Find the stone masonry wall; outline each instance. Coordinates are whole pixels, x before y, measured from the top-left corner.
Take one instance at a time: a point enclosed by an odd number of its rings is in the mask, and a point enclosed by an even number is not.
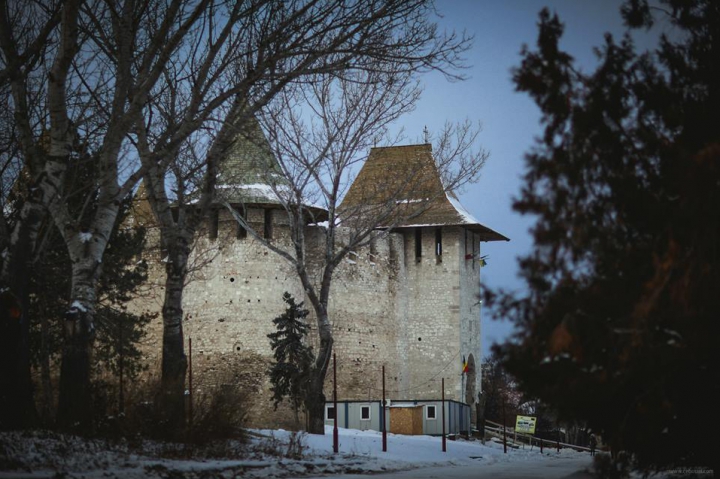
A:
[[[386,367],[386,385],[388,389],[395,387],[399,377],[399,364],[396,347],[398,331],[395,315],[397,296],[396,260],[392,258],[390,244],[398,241],[395,234],[390,238],[378,236],[371,247],[366,247],[350,253],[335,271],[329,302],[329,314],[333,327],[337,360],[338,391],[339,399],[372,400],[380,398],[382,393],[382,366]],[[326,397],[332,398],[332,375],[330,370],[326,384]]]
[[[399,399],[435,399],[441,396],[441,378],[445,378],[446,399],[460,400],[460,385],[459,376],[460,360],[458,347],[460,340],[460,300],[459,263],[457,259],[459,254],[459,227],[443,227],[442,232],[442,256],[436,256],[436,228],[422,228],[421,242],[422,246],[420,259],[416,257],[415,230],[408,230],[405,234],[405,256],[407,303],[405,324],[402,331],[407,345],[407,360],[402,375],[407,378]]]
[[[472,420],[475,421],[476,412],[473,406],[478,400],[478,394],[481,390],[481,376],[480,372],[481,352],[480,287],[480,276],[481,268],[479,259],[480,255],[480,243],[475,234],[466,230],[460,237],[461,250],[460,255],[460,340],[460,352],[468,359],[471,369],[464,377],[464,383],[463,401],[471,405]],[[465,258],[468,254],[472,255],[472,259]]]
[[[440,377],[446,377],[446,399],[461,400],[461,355],[477,352],[475,359],[479,369],[479,320],[476,302],[478,265],[464,259],[464,229],[446,226],[442,231],[442,262],[435,256],[435,228],[424,228],[421,262],[416,262],[413,230],[378,235],[372,245],[351,253],[335,271],[328,313],[333,325],[338,366],[339,399],[379,399],[381,395],[381,367],[386,366],[387,397],[392,400],[440,398]],[[275,330],[271,321],[285,310],[282,293],[288,291],[299,300],[304,300],[304,293],[292,265],[251,237],[237,238],[237,224],[226,211],[220,210],[218,239],[209,239],[207,231],[201,232],[192,256],[193,270],[184,294],[185,336],[192,339],[194,394],[200,395],[212,385],[229,381],[239,382],[245,386],[251,399],[250,426],[292,427],[292,413],[286,406],[274,411],[266,372],[273,360],[267,334]],[[160,312],[163,300],[164,265],[159,251],[149,248],[151,276],[146,289],[149,294],[137,299],[131,307]],[[163,320],[159,317],[151,325],[144,349],[151,371],[159,372]],[[280,209],[273,212],[272,242],[289,249],[287,219]],[[263,232],[264,209],[248,208],[247,217],[257,232]],[[308,249],[320,247],[322,230],[308,227]],[[308,319],[313,331],[311,342],[316,342],[316,325],[311,306],[304,306],[312,312]],[[326,397],[332,398],[332,372],[331,368],[326,381]]]

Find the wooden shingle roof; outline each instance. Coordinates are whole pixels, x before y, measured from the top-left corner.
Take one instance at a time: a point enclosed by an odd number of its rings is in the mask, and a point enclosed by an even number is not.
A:
[[[218,198],[236,204],[246,203],[253,204],[279,204],[280,202],[273,188],[287,183],[282,174],[281,169],[259,124],[255,118],[251,117],[247,120],[238,134],[226,157],[220,162],[216,189]]]
[[[282,208],[283,202],[279,196],[287,195],[286,201],[293,196],[291,192],[290,185],[283,172],[259,123],[255,117],[251,116],[239,131],[226,157],[220,162],[216,190],[216,201],[239,205],[259,205],[265,208]],[[308,214],[309,221],[324,221],[327,217],[326,208],[306,202],[303,206]]]
[[[353,208],[388,206],[394,207],[397,213],[392,216],[392,224],[380,225],[397,229],[412,227],[462,226],[479,234],[482,241],[509,241],[507,237],[483,225],[477,220],[461,205],[453,192],[445,190],[432,153],[432,146],[427,144],[372,148],[368,158],[343,200],[341,210],[348,211]]]

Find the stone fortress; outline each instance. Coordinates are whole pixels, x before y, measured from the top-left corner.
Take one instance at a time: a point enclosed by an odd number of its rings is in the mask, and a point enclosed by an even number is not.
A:
[[[388,231],[378,231],[370,245],[352,252],[335,271],[330,297],[329,315],[333,328],[337,358],[338,400],[377,400],[381,398],[381,368],[386,366],[386,397],[392,401],[440,399],[441,377],[445,377],[445,398],[467,403],[473,412],[481,389],[480,364],[480,250],[482,242],[509,240],[480,223],[460,205],[454,194],[440,191],[439,197],[425,212]],[[272,320],[286,309],[281,297],[286,290],[300,302],[306,299],[293,265],[263,245],[244,230],[220,204],[209,216],[206,230],[198,235],[191,260],[195,265],[190,274],[183,301],[185,341],[192,340],[192,369],[194,394],[199,395],[209,383],[241,382],[251,397],[250,426],[286,427],[292,422],[289,407],[273,411],[267,371],[273,360],[268,335],[275,330]],[[217,184],[232,178],[235,187],[230,202],[237,205],[254,231],[278,245],[289,248],[288,219],[272,190],[261,183],[267,171],[279,168],[266,142],[239,142],[223,164]],[[402,165],[412,160],[430,167],[439,185],[440,180],[429,144],[373,148],[343,201],[359,201],[361,188],[380,177],[402,174]],[[135,301],[133,309],[161,312],[164,289],[164,265],[150,209],[141,186],[136,199],[134,221],[148,228],[149,293]],[[161,364],[162,320],[159,316],[150,326],[144,350],[149,364]],[[306,231],[308,255],[320,245],[321,226],[308,225]],[[332,399],[332,367],[326,379],[326,398]],[[312,309],[306,300],[311,330],[317,329]],[[468,359],[467,373],[462,375],[462,358]]]

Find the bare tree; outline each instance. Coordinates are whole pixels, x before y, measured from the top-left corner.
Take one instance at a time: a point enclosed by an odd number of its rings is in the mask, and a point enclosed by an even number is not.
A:
[[[40,231],[47,218],[47,207],[58,198],[56,193],[62,184],[64,171],[62,164],[69,154],[68,144],[69,132],[67,117],[58,114],[48,115],[51,96],[61,95],[71,97],[63,88],[69,75],[68,62],[74,56],[76,28],[73,19],[74,2],[67,2],[66,12],[60,9],[60,2],[18,1],[8,3],[0,0],[0,88],[3,124],[2,153],[3,215],[0,226],[1,264],[0,289],[5,296],[15,298],[21,310],[15,321],[19,323],[13,332],[3,330],[3,359],[0,363],[1,390],[0,411],[0,427],[26,426],[34,416],[30,378],[28,333],[29,318],[23,313],[28,302],[29,265],[36,255]],[[17,200],[13,208],[9,203],[12,195]],[[46,81],[52,71],[52,82]]]
[[[514,424],[515,416],[522,413],[522,407],[524,400],[516,381],[502,366],[494,354],[483,359],[482,365],[483,396],[485,409],[484,414],[485,419],[501,423],[506,420],[505,425],[510,426]]]
[[[182,426],[184,384],[186,364],[182,326],[182,296],[188,271],[188,260],[195,233],[214,202],[218,170],[238,136],[245,135],[257,112],[281,92],[289,90],[298,82],[316,82],[321,75],[343,76],[355,71],[391,70],[398,75],[433,69],[443,71],[450,77],[459,79],[460,55],[469,45],[469,37],[440,34],[431,19],[433,6],[425,0],[386,0],[348,4],[343,0],[288,1],[258,0],[253,2],[239,2],[205,17],[203,26],[183,62],[168,64],[161,84],[137,119],[137,144],[145,171],[144,179],[149,199],[161,230],[161,243],[166,259],[166,285],[163,309],[163,344],[162,381],[168,421]]]
[[[62,358],[58,417],[66,425],[86,425],[90,400],[89,377],[89,357],[94,331],[94,316],[97,299],[96,287],[108,238],[116,220],[121,202],[142,175],[142,167],[132,153],[130,136],[138,118],[154,96],[160,94],[158,80],[187,62],[188,54],[202,37],[209,18],[222,18],[210,0],[128,1],[120,3],[102,0],[69,0],[46,7],[44,2],[30,0],[2,6],[0,42],[4,63],[0,78],[9,82],[20,148],[19,157],[32,176],[28,196],[8,242],[3,278],[24,274],[24,266],[37,240],[37,229],[48,209],[66,245],[72,264],[71,306],[65,315],[65,340]],[[87,162],[93,166],[94,177],[85,201],[68,202],[70,192],[65,187],[65,172],[73,162]],[[200,127],[197,123],[188,123],[186,130]],[[194,98],[201,98],[205,92],[197,92]],[[47,71],[37,66],[47,64]],[[40,106],[34,101],[43,98]]]
[[[364,160],[371,146],[393,141],[388,137],[388,125],[413,108],[421,92],[412,73],[386,64],[371,69],[347,73],[342,78],[323,75],[312,78],[305,87],[281,94],[266,110],[262,118],[273,150],[282,170],[282,178],[268,176],[267,180],[287,213],[291,240],[287,250],[280,242],[269,242],[226,202],[234,216],[254,237],[294,266],[307,297],[314,310],[320,342],[305,403],[312,433],[323,434],[324,383],[333,348],[332,322],[327,310],[335,268],[351,251],[368,244],[376,230],[384,234],[427,209],[442,196],[476,178],[488,154],[472,150],[478,131],[468,123],[456,126],[448,124],[440,135],[434,164],[422,163],[407,165],[400,176],[381,180],[375,190],[362,192],[362,201],[341,203],[354,173]],[[321,244],[317,256],[311,253],[307,236],[311,231],[307,225],[318,219],[310,203],[325,206],[328,220],[313,230],[319,235]],[[438,170],[444,183],[439,184]]]

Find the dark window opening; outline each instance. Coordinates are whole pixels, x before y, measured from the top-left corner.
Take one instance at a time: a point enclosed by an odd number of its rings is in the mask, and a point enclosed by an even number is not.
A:
[[[420,262],[421,261],[422,251],[422,232],[421,228],[416,228],[415,233],[415,254],[416,262]]]
[[[329,420],[334,420],[335,418],[335,408],[331,406],[330,406],[326,408],[326,419]]]
[[[236,237],[238,239],[243,239],[247,237],[247,231],[240,222],[237,222]],[[244,208],[240,207],[241,208],[236,208],[237,213],[245,220],[247,219],[246,212]]]
[[[264,209],[264,238],[267,240],[272,239],[273,232],[272,215],[272,209]]]
[[[441,228],[437,228],[435,232],[435,251],[437,262],[442,262],[442,232]]]
[[[210,239],[217,239],[218,235],[219,221],[219,209],[214,209],[210,211],[210,216],[209,235]]]
[[[426,405],[426,418],[429,419],[436,419],[436,406],[432,405],[428,405],[427,407]]]
[[[361,420],[370,420],[370,406],[361,406]]]

